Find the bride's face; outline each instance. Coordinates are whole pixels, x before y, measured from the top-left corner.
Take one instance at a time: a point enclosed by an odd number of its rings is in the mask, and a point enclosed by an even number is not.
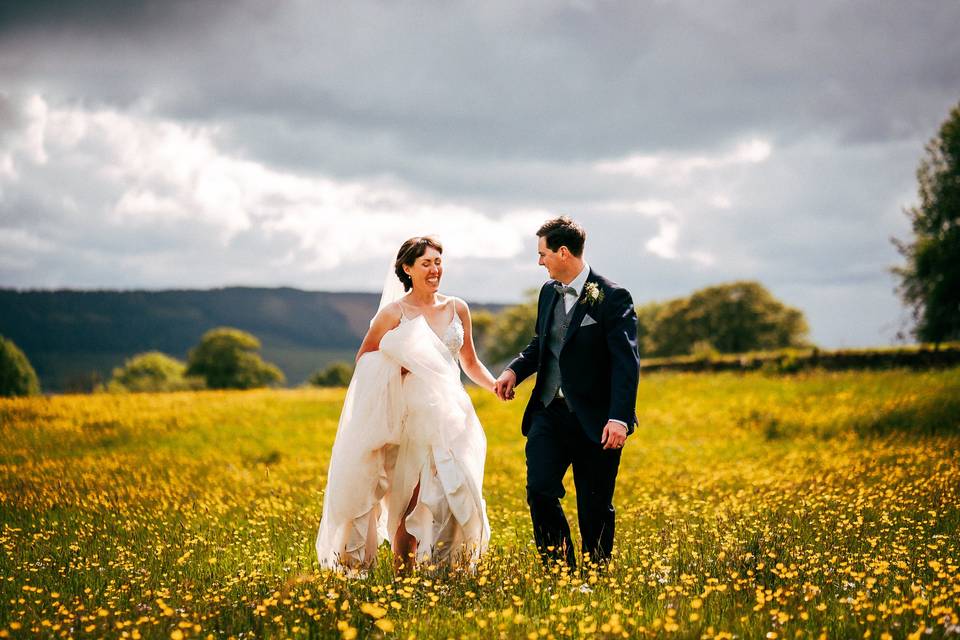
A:
[[[434,292],[438,290],[443,271],[441,254],[435,249],[428,246],[424,254],[415,260],[414,264],[409,266],[405,265],[404,269],[411,278],[414,290],[421,291]]]

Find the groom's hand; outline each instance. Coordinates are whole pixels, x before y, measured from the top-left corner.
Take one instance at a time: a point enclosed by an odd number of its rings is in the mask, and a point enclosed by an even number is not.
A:
[[[514,397],[514,389],[516,382],[516,375],[511,369],[506,369],[495,382],[494,391],[498,398],[503,401],[512,400]]]
[[[601,442],[604,446],[603,449],[618,449],[623,447],[627,437],[627,429],[623,424],[612,420],[607,422],[602,433]]]

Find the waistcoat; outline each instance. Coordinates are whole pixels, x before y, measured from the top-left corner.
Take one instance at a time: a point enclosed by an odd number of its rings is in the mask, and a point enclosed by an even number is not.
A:
[[[541,400],[545,406],[551,403],[561,386],[561,377],[559,365],[559,357],[564,341],[576,304],[571,305],[569,312],[564,311],[563,295],[558,295],[552,316],[552,320],[546,336],[546,348],[544,352],[544,358],[539,375],[543,377],[544,381],[541,388]]]

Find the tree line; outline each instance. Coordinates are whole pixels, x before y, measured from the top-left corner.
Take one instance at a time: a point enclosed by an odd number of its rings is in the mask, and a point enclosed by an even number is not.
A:
[[[123,392],[148,392],[211,389],[248,389],[282,384],[286,378],[277,366],[263,360],[258,352],[261,348],[260,341],[249,333],[229,327],[219,327],[206,332],[195,347],[189,351],[186,363],[159,351],[150,351],[135,355],[113,370],[111,380],[105,385],[101,385],[94,391]],[[11,341],[0,336],[0,395],[9,396],[35,395],[41,391],[35,371],[22,351]]]
[[[781,304],[761,284],[754,282],[738,282],[703,289],[687,297],[637,307],[640,348],[643,357],[709,352],[726,353],[806,345],[807,325],[801,312]],[[284,374],[277,366],[261,359],[261,342],[250,333],[232,327],[219,327],[205,332],[184,362],[159,351],[151,351],[135,355],[113,370],[111,379],[96,390],[112,392],[135,392],[213,389],[246,389],[279,385],[285,382]],[[525,302],[505,309],[496,315],[480,309],[473,314],[474,339],[483,359],[492,365],[502,364],[511,359],[528,344],[533,334],[536,312],[535,292],[531,292]],[[0,342],[0,381],[5,395],[28,395],[40,392],[37,378],[25,355],[9,339]],[[344,386],[349,384],[353,371],[352,363],[336,362],[311,374],[306,383],[316,386]]]

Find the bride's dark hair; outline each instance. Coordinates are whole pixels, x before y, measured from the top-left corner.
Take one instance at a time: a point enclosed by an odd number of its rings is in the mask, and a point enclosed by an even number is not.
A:
[[[405,291],[409,291],[413,287],[411,277],[403,270],[403,266],[412,266],[417,259],[424,255],[428,246],[442,254],[443,250],[442,246],[438,240],[431,236],[424,236],[422,237],[414,237],[407,240],[402,244],[396,258],[395,265],[395,272],[398,278],[404,286]]]

